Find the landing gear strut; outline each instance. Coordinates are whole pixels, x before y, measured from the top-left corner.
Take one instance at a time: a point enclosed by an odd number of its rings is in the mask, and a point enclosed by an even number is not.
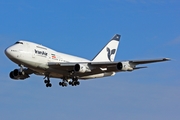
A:
[[[46,87],[52,87],[52,84],[50,82],[49,76],[47,76],[43,79],[47,78],[47,80],[44,80],[44,82],[46,85]]]

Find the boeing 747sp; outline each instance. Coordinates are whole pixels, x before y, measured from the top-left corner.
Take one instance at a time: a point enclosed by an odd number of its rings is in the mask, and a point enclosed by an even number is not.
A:
[[[8,58],[19,66],[19,68],[12,71],[11,71],[9,75],[11,79],[18,80],[23,80],[27,78],[32,74],[40,75],[44,76],[44,82],[46,85],[46,87],[51,87],[52,85],[50,81],[50,78],[59,78],[63,80],[58,84],[63,87],[69,85],[75,86],[80,84],[79,80],[85,80],[90,79],[116,75],[114,74],[118,72],[132,71],[138,69],[145,68],[147,67],[140,66],[140,67],[136,65],[158,62],[161,62],[171,60],[168,58],[155,59],[147,60],[140,60],[120,61],[114,62],[114,59],[116,55],[121,35],[116,34],[102,49],[92,60],[88,60],[83,58],[58,52],[42,45],[31,42],[21,40],[17,42],[11,46],[6,49],[5,48],[5,53]]]

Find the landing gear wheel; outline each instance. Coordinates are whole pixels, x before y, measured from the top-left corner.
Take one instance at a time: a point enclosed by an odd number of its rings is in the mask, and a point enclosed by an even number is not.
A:
[[[47,83],[46,86],[47,87],[52,87],[52,84],[51,83]]]
[[[47,84],[48,82],[48,80],[44,80],[44,83]]]
[[[64,82],[63,85],[66,86],[67,86],[67,83]]]
[[[59,82],[59,85],[62,86],[62,82]]]
[[[69,85],[72,85],[72,82],[70,80]]]
[[[67,83],[65,82],[59,82],[59,85],[63,87],[66,87],[67,85]]]
[[[78,81],[75,82],[76,85],[80,85],[80,82]]]
[[[75,86],[80,85],[80,82],[78,81],[72,81],[72,84],[70,85]]]
[[[49,87],[52,87],[52,85],[53,84],[49,83]]]

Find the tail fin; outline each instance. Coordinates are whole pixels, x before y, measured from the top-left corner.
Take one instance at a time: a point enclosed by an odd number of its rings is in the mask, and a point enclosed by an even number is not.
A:
[[[94,57],[92,61],[95,62],[101,62],[114,61],[114,60],[117,50],[119,43],[120,37],[122,37],[118,34],[114,35],[113,37],[101,51]]]

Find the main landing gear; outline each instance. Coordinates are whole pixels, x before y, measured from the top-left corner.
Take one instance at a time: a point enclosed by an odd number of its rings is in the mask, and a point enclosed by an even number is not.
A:
[[[73,80],[69,82],[69,85],[75,86],[80,85],[80,82],[79,82],[77,77],[73,77],[72,79]]]
[[[59,82],[59,85],[63,87],[67,87],[68,85],[68,84],[72,86],[75,86],[80,85],[80,82],[79,82],[77,77],[73,77],[72,80],[69,80],[64,78],[62,82]],[[46,87],[52,87],[52,83],[51,85],[49,76],[45,76],[44,80],[45,78],[44,82],[46,85]]]
[[[69,85],[75,86],[80,85],[80,82],[78,81],[71,81],[70,80]]]
[[[46,85],[46,87],[52,87],[52,84],[50,82],[49,76],[47,76],[43,79],[47,78],[47,80],[44,80],[44,82]]]
[[[73,81],[68,81],[67,79],[63,79],[63,82],[59,82],[59,85],[63,87],[66,87],[68,84],[69,82],[69,85],[74,86],[80,85],[80,82],[79,82],[77,77],[73,77],[72,80]]]
[[[67,82],[63,81],[64,82],[59,82],[59,85],[63,87],[67,87],[68,83],[67,85]]]

